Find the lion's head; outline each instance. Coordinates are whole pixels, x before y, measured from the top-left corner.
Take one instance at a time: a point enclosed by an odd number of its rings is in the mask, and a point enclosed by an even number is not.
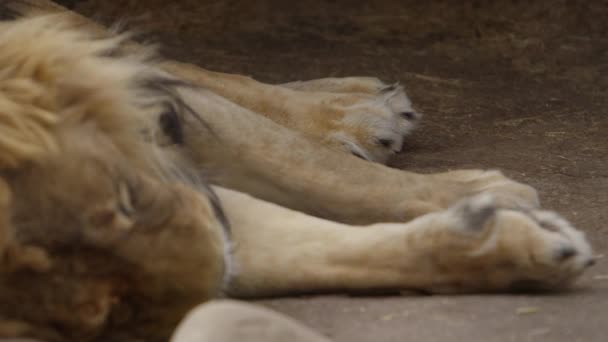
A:
[[[120,48],[124,38],[120,36],[105,37],[76,27],[60,15],[40,15],[0,23],[0,336],[30,336],[53,340],[83,340],[98,336],[106,331],[124,331],[142,336],[152,332],[138,330],[144,322],[158,330],[152,333],[160,337],[193,305],[215,295],[219,290],[224,271],[224,228],[211,197],[207,196],[202,185],[185,182],[179,174],[186,166],[171,149],[158,143],[157,126],[167,100],[154,84],[162,83],[162,77],[145,52],[125,53]]]

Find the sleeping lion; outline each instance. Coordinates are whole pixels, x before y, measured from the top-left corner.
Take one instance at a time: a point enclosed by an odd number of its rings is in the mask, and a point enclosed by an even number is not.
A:
[[[181,318],[196,305],[223,296],[238,298],[346,291],[410,290],[437,293],[504,292],[515,290],[554,290],[568,287],[595,260],[585,236],[557,214],[541,209],[536,190],[491,170],[464,170],[433,174],[418,174],[389,168],[382,164],[402,147],[403,140],[420,119],[401,86],[366,77],[332,78],[276,85],[262,84],[248,77],[223,74],[160,58],[151,48],[131,42],[129,35],[114,33],[44,0],[2,2],[0,13],[9,19],[0,23],[0,337],[27,337],[50,341],[167,341]]]

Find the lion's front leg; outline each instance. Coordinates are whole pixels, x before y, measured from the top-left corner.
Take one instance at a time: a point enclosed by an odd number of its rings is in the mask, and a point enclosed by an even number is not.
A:
[[[404,139],[416,126],[422,116],[412,108],[411,103],[402,86],[395,84],[385,84],[376,79],[367,77],[332,78],[278,85],[266,84],[242,75],[220,73],[207,70],[191,64],[169,61],[163,64],[164,69],[181,78],[202,86],[281,125],[305,134],[310,138],[336,150],[348,153],[370,161],[385,163],[391,155],[401,151]]]
[[[244,297],[274,295],[297,292],[390,289],[438,292],[482,292],[505,291],[516,288],[529,289],[553,289],[567,286],[587,267],[593,263],[592,251],[583,235],[554,213],[543,211],[522,211],[503,208],[488,194],[466,199],[446,210],[424,216],[405,224],[375,224],[372,229],[350,226],[319,219],[273,205],[230,190],[218,189],[218,193],[227,208],[227,214],[233,226],[235,245],[233,253],[237,267],[229,289],[232,295]]]
[[[427,213],[445,209],[461,198],[481,192],[493,192],[501,202],[512,202],[515,207],[534,207],[538,205],[537,193],[533,188],[510,180],[498,172],[472,171],[451,172],[433,175],[422,175],[390,168],[330,150],[302,135],[288,129],[231,102],[213,93],[196,89],[182,88],[179,92],[186,104],[196,111],[196,115],[184,115],[184,144],[180,148],[186,157],[209,176],[212,183],[251,194],[259,198],[310,214],[336,221],[360,224],[380,222],[403,222]]]

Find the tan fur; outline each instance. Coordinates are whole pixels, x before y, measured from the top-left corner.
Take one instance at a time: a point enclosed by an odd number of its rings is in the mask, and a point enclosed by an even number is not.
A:
[[[494,201],[485,195],[465,201],[448,210],[426,215],[404,224],[380,223],[358,228],[308,216],[225,189],[218,189],[218,193],[226,205],[227,213],[233,224],[236,241],[241,248],[235,250],[236,265],[240,270],[228,290],[239,296],[251,297],[327,290],[406,289],[455,293],[483,291],[500,291],[519,281],[539,282],[550,288],[557,285],[546,281],[561,282],[580,274],[579,263],[563,264],[552,261],[557,235],[553,236],[528,215],[514,210],[501,209],[476,223],[469,221],[468,210],[496,209]],[[578,233],[565,224],[561,228],[587,256],[577,262],[585,262],[590,251],[584,242],[578,240]],[[259,217],[266,217],[263,223],[259,224]],[[256,225],[261,229],[253,230]]]
[[[240,76],[221,75],[173,62],[152,63],[147,49],[129,43],[70,13],[30,17],[0,24],[0,131],[5,133],[0,138],[0,337],[38,337],[49,341],[166,340],[179,319],[193,306],[220,294],[221,289],[238,298],[296,293],[385,289],[442,292],[506,291],[518,284],[527,288],[555,289],[570,285],[593,260],[592,252],[582,233],[554,213],[540,210],[536,191],[495,171],[467,170],[428,175],[396,170],[327,148],[325,138],[332,140],[337,118],[354,113],[316,112],[328,98],[346,106],[356,84],[371,84],[369,79],[352,79],[342,86],[332,79],[308,84],[315,89],[291,89],[294,85],[268,86]],[[215,197],[197,177],[204,174],[213,185],[231,226],[229,238]],[[207,89],[179,83],[167,70],[205,85]],[[179,121],[168,128],[161,123],[165,117]],[[38,5],[56,6],[37,0]]]
[[[224,270],[222,234],[207,198],[185,186],[167,181],[164,176],[165,159],[155,145],[141,138],[153,114],[146,110],[155,96],[143,93],[136,83],[153,74],[143,55],[131,55],[124,58],[103,57],[114,50],[121,39],[95,39],[85,31],[75,30],[65,23],[60,16],[41,16],[3,24],[0,33],[0,95],[0,126],[3,132],[0,154],[2,213],[2,276],[0,286],[1,315],[15,322],[25,319],[28,324],[0,326],[0,335],[9,335],[19,326],[19,335],[32,335],[51,340],[81,340],[103,334],[113,311],[145,311],[134,320],[153,320],[171,325],[195,303],[216,296],[220,288]],[[198,248],[182,249],[188,243],[195,243]],[[49,329],[50,325],[59,327],[62,333]],[[129,301],[121,303],[121,297],[128,295]],[[160,335],[167,328],[159,325]]]

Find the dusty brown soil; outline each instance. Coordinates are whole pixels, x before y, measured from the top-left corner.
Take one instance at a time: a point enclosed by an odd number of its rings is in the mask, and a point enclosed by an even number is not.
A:
[[[161,42],[164,55],[221,71],[248,74],[265,81],[275,82],[329,76],[374,75],[388,81],[401,81],[425,117],[423,126],[407,141],[405,151],[391,162],[394,167],[426,172],[469,167],[495,167],[540,189],[545,206],[558,210],[586,232],[601,255],[608,250],[608,34],[608,3],[604,1],[434,1],[380,0],[372,2],[334,1],[235,0],[201,1],[132,0],[128,1],[72,1],[81,13],[106,20],[130,18],[130,26],[145,28],[153,41]],[[584,278],[578,291],[556,295],[521,295],[364,297],[320,296],[262,301],[258,302],[291,315],[339,341],[606,341],[608,332],[608,262],[603,259]]]

